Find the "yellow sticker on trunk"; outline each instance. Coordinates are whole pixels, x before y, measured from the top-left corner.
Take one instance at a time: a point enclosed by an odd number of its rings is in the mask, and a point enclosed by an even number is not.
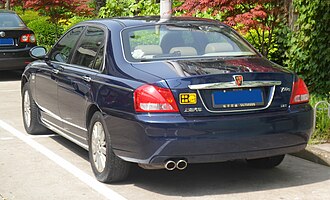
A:
[[[197,102],[197,97],[196,93],[181,93],[180,96],[180,104],[196,104]]]

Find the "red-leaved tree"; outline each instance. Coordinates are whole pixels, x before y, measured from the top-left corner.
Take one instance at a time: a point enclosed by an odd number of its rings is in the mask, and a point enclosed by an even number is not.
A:
[[[220,11],[225,20],[224,22],[238,30],[243,34],[247,34],[253,44],[263,55],[267,56],[274,40],[274,31],[277,25],[283,21],[284,17],[283,5],[284,1],[282,0],[185,0],[183,4],[177,9],[185,12],[185,15],[193,15],[198,12],[209,11],[211,10],[212,14],[216,16]]]
[[[24,1],[24,8],[29,9],[33,9],[37,11],[42,15],[47,16],[49,17],[49,21],[57,26],[58,26],[60,22],[64,22],[65,23],[67,19],[72,18],[73,14],[82,16],[91,15],[92,13],[92,9],[88,6],[90,1],[91,0],[22,0],[20,1]],[[60,34],[56,31],[56,38]]]

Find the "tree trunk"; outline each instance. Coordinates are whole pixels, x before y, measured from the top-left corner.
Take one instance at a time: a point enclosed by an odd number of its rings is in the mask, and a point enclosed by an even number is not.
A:
[[[5,9],[10,10],[10,0],[6,0]]]
[[[295,30],[295,29],[294,25],[297,20],[298,16],[298,13],[295,11],[293,3],[293,0],[284,0],[284,7],[286,15],[288,26],[289,26],[291,30]]]
[[[106,0],[95,0],[96,10],[97,11],[99,11],[101,7],[105,6],[106,4]]]

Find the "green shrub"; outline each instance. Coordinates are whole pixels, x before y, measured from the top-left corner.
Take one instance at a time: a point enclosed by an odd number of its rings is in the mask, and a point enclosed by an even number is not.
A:
[[[57,41],[56,32],[58,28],[58,32],[61,33],[63,29],[62,27],[55,27],[57,26],[51,23],[47,20],[47,17],[41,17],[37,18],[37,19],[28,23],[28,27],[34,31],[35,32],[38,44],[47,48],[49,48]]]
[[[329,32],[330,32],[329,26],[330,22],[330,1],[318,0],[311,1],[309,0],[295,0],[294,3],[299,15],[296,25],[297,30],[292,34],[290,42],[290,48],[286,54],[288,58],[287,65],[303,77],[312,93],[315,93],[329,96],[330,88],[330,50],[329,46],[330,36]]]
[[[81,22],[89,20],[94,19],[94,18],[87,17],[75,16],[69,19],[68,20],[65,24],[61,26],[62,28],[62,32],[64,33],[73,26],[78,23]]]

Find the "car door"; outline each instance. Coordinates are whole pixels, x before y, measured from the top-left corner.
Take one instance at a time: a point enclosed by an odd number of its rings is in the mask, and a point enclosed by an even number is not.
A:
[[[62,121],[60,117],[58,106],[58,78],[60,73],[62,69],[62,65],[66,64],[69,60],[72,53],[73,48],[78,40],[82,31],[84,27],[79,27],[71,30],[65,35],[61,38],[48,55],[49,59],[43,63],[40,63],[40,67],[36,73],[35,76],[36,98],[38,105],[41,109],[42,120],[46,123],[56,128],[62,128]]]
[[[101,27],[88,26],[82,35],[75,49],[70,65],[64,66],[59,79],[59,85],[58,92],[60,116],[63,120],[65,130],[73,137],[80,142],[87,145],[86,135],[87,137],[86,117],[86,113],[89,105],[93,98],[91,93],[93,80],[95,76],[103,65],[105,32]]]

